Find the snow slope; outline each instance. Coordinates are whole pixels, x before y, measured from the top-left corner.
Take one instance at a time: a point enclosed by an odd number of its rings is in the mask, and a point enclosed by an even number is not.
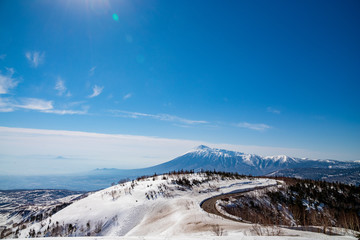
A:
[[[202,239],[213,240],[315,240],[313,239],[320,240],[326,240],[330,239],[337,240],[335,239],[344,240],[355,240],[356,238],[348,236],[344,236],[340,237],[336,236],[324,236],[321,234],[313,233],[306,236],[308,237],[292,236],[246,236],[242,234],[232,236],[185,236],[163,237],[140,236],[134,237],[111,237],[113,236],[107,237],[67,237],[65,240],[199,240],[199,237]],[[36,238],[39,240],[63,240],[65,238],[57,237],[49,237],[45,238]]]
[[[87,197],[76,202],[43,221],[28,226],[19,233],[19,238],[27,238],[32,232],[37,236],[49,236],[53,235],[62,236],[108,236],[100,239],[186,239],[204,237],[214,239],[215,234],[214,227],[219,226],[230,239],[264,239],[260,237],[250,237],[254,234],[251,229],[251,224],[240,223],[229,220],[207,213],[200,208],[200,202],[207,198],[217,195],[262,186],[274,186],[278,184],[275,180],[260,178],[235,180],[213,175],[211,180],[203,182],[206,178],[206,173],[198,173],[185,176],[191,181],[198,184],[191,187],[174,182],[182,179],[184,175],[173,175],[159,176],[126,183],[105,189],[92,194]],[[315,235],[317,239],[336,239],[326,235],[283,229],[284,235],[300,236],[305,237],[297,239],[312,239]],[[335,238],[338,239],[355,239],[347,237]],[[125,236],[125,238],[118,238],[118,236]],[[45,238],[49,240],[54,238]]]

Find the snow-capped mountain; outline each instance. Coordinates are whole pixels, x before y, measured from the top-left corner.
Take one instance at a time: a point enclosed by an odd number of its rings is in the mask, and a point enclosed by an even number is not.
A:
[[[173,160],[150,168],[152,171],[161,173],[176,170],[182,170],[180,169],[197,171],[204,170],[213,170],[231,172],[237,172],[241,174],[262,175],[283,169],[304,168],[347,168],[360,167],[360,163],[350,162],[345,162],[333,160],[315,160],[300,158],[296,158],[283,155],[275,156],[268,156],[264,157],[254,154],[250,154],[222,149],[212,148],[202,145],[201,145],[196,148]]]

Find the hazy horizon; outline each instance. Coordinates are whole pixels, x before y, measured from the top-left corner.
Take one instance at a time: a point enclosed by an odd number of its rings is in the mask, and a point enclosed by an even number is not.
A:
[[[305,149],[295,149],[266,146],[236,145],[179,139],[173,139],[156,137],[114,134],[108,134],[74,131],[48,130],[0,127],[0,140],[2,151],[0,156],[3,160],[0,175],[43,175],[58,174],[79,173],[101,168],[134,169],[148,167],[163,163],[171,160],[201,145],[263,156],[282,155],[287,155],[291,157],[318,159],[331,159],[338,160],[336,155],[332,156],[328,153],[312,152]],[[355,159],[344,159],[347,160],[357,160]]]

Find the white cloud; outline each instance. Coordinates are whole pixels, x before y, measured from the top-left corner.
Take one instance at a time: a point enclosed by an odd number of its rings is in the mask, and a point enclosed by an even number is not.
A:
[[[36,68],[41,64],[44,62],[45,54],[44,52],[32,51],[27,51],[25,55],[29,62],[32,67]]]
[[[118,110],[111,110],[112,113],[117,114],[115,115],[119,117],[136,118],[150,118],[159,120],[163,121],[176,122],[186,124],[204,124],[208,123],[207,121],[197,120],[193,120],[187,119],[172,115],[166,114],[149,114],[145,113],[133,112]]]
[[[60,96],[64,94],[66,92],[67,88],[66,89],[65,84],[63,80],[62,80],[59,76],[55,86],[55,90],[59,91],[58,92],[58,96],[59,94]]]
[[[165,114],[157,114],[159,115],[154,115],[155,117],[156,118],[160,120],[167,121],[179,122],[187,124],[204,124],[208,123],[207,121],[199,120],[192,120],[179,117],[173,115]]]
[[[9,90],[16,87],[18,83],[18,81],[14,78],[13,77],[14,72],[15,72],[13,68],[6,68],[6,74],[2,74],[0,71],[0,94],[5,94],[9,93]]]
[[[42,111],[49,110],[53,109],[53,101],[49,101],[41,99],[33,98],[25,98],[21,99],[21,104],[14,105],[16,106],[16,107],[25,109]]]
[[[66,88],[64,80],[62,78],[58,77],[56,84],[54,89],[58,91],[58,95],[61,96],[65,94],[65,92],[67,97],[70,97],[71,95],[70,91],[69,91],[66,93],[67,90],[67,88]]]
[[[126,100],[132,97],[132,95],[133,94],[129,93],[125,95],[124,95],[123,99]]]
[[[88,113],[89,106],[82,106],[81,110],[65,109],[50,109],[41,111],[41,112],[46,113],[51,113],[61,115],[84,115]],[[81,105],[79,104],[85,103],[82,101],[78,101],[80,102],[73,102],[67,105],[71,107],[72,106]]]
[[[268,126],[270,125],[262,124],[263,123],[257,124],[245,122],[240,123],[236,124],[236,126],[242,128],[246,128],[259,131],[263,131],[272,127]]]
[[[92,67],[89,71],[89,76],[93,76],[95,72],[96,66]]]
[[[87,102],[85,101],[73,101],[75,102],[70,102],[66,105],[69,107],[72,107],[81,105]]]
[[[84,110],[56,110],[54,109],[44,110],[41,112],[47,113],[51,113],[61,115],[83,115],[88,113],[88,111],[86,107]]]
[[[35,98],[22,98],[17,101],[12,98],[0,98],[0,112],[11,112],[16,110],[23,109],[38,111],[44,113],[49,113],[61,115],[83,115],[88,113],[89,106],[84,106],[80,109],[82,110],[66,109],[56,109],[55,110],[53,101],[46,100]],[[70,104],[69,106],[74,106]]]
[[[14,111],[14,107],[13,109],[10,99],[6,98],[0,98],[0,112],[10,112]]]
[[[55,171],[60,167],[63,172],[69,171],[68,164],[54,164],[54,159],[58,156],[66,156],[70,158],[71,162],[71,170],[78,172],[99,168],[109,167],[120,168],[140,168],[162,163],[173,159],[199,145],[204,144],[210,147],[216,147],[248,153],[253,153],[261,155],[272,155],[285,154],[291,156],[317,158],[330,158],[329,153],[316,153],[303,149],[260,146],[235,145],[179,139],[173,139],[132,135],[108,134],[74,131],[48,130],[17,128],[0,127],[0,163],[3,171],[11,172],[17,174],[24,172],[33,172],[50,174]],[[31,156],[35,160],[39,162],[30,161]]]
[[[93,88],[93,93],[87,97],[91,98],[95,97],[101,94],[104,88],[103,86],[99,86],[95,85]]]
[[[280,110],[272,108],[273,107],[267,107],[267,111],[275,114],[279,114],[282,112]]]

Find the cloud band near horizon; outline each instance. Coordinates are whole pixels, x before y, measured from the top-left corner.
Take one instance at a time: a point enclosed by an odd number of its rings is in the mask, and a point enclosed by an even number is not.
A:
[[[31,174],[43,174],[78,172],[90,170],[97,168],[138,168],[151,166],[171,160],[195,147],[202,144],[212,147],[220,148],[248,153],[253,153],[264,156],[285,154],[290,156],[316,158],[326,158],[330,156],[322,153],[313,152],[303,149],[262,146],[239,145],[219,143],[210,143],[205,141],[180,139],[174,139],[146,136],[115,134],[109,134],[75,131],[49,130],[39,129],[0,127],[0,164],[2,167],[0,174],[20,174],[24,172]]]

